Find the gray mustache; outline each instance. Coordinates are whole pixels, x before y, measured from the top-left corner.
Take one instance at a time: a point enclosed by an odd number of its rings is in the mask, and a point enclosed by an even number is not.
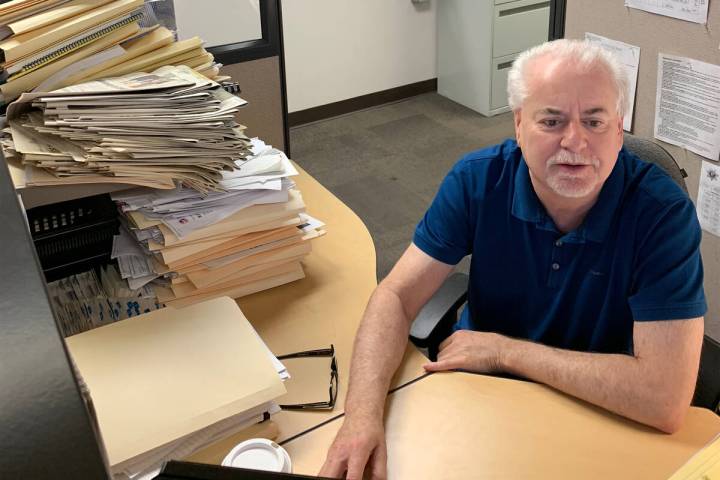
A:
[[[548,166],[557,165],[579,165],[598,166],[599,162],[596,158],[588,157],[562,150],[556,153],[549,159],[547,164]]]

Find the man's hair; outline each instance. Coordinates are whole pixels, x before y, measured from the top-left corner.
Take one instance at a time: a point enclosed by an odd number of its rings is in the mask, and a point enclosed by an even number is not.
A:
[[[568,60],[582,68],[589,69],[599,66],[607,71],[613,82],[617,95],[617,112],[620,116],[624,115],[628,107],[628,80],[626,72],[623,66],[614,54],[594,43],[584,40],[559,39],[545,43],[522,52],[514,62],[508,74],[507,88],[509,105],[513,111],[519,110],[528,94],[526,73],[527,65],[538,58],[546,56]]]

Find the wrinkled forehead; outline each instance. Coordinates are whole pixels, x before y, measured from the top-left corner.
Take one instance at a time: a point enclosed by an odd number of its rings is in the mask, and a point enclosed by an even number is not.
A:
[[[613,78],[606,66],[600,63],[582,64],[572,59],[554,57],[547,55],[532,60],[527,66],[525,74],[525,82],[527,89],[527,96],[524,103],[541,104],[551,104],[558,103],[559,108],[564,103],[580,104],[584,107],[592,106],[605,108],[611,112],[616,110],[618,95]]]

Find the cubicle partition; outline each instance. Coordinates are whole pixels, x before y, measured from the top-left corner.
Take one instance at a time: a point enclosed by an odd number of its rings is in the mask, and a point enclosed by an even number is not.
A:
[[[659,53],[686,57],[720,66],[720,2],[714,1],[709,3],[707,24],[694,23],[627,7],[622,0],[603,1],[583,0],[569,0],[566,6],[565,37],[570,38],[583,38],[586,31],[641,48],[632,133],[638,136],[653,139],[654,130]],[[720,337],[720,300],[716,294],[720,289],[720,238],[704,231],[701,247],[705,272],[705,289],[709,310],[706,316],[706,333],[716,339]],[[679,147],[655,140],[668,150],[688,174],[686,181],[691,198],[696,202],[703,157]]]
[[[116,190],[104,184],[87,187],[59,187],[29,189],[18,196],[3,158],[0,164],[0,350],[0,478],[61,479],[90,479],[109,478],[104,449],[80,390],[65,344],[54,319],[46,291],[46,284],[27,224],[24,210],[27,204],[34,206]],[[238,115],[238,121],[248,126],[248,133],[289,151],[280,0],[260,0],[259,8],[262,37],[228,45],[217,46],[209,49],[242,89],[241,95],[251,103]]]

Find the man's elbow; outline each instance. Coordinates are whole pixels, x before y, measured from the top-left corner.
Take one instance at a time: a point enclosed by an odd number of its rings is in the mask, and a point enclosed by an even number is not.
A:
[[[689,405],[685,402],[675,402],[672,404],[667,404],[660,406],[656,410],[654,417],[649,423],[650,425],[664,433],[671,434],[676,433],[683,426],[687,413]]]

